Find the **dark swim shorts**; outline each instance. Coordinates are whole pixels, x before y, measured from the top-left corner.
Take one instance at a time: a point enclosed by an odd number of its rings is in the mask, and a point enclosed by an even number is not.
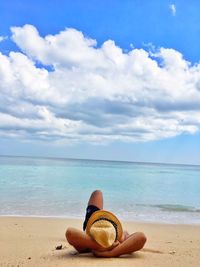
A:
[[[86,210],[86,214],[84,223],[83,224],[83,228],[84,232],[87,226],[88,221],[92,214],[96,211],[100,210],[97,206],[93,205],[89,205]]]

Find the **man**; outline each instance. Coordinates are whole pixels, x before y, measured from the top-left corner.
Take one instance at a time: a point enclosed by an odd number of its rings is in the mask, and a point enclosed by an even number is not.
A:
[[[84,232],[74,228],[68,228],[66,232],[66,237],[69,243],[80,253],[88,252],[92,252],[95,256],[100,257],[118,257],[124,254],[128,254],[142,249],[146,241],[145,235],[141,232],[137,232],[130,235],[125,231],[122,230],[122,227],[120,222],[115,215],[110,212],[103,210],[103,196],[101,191],[97,190],[92,193],[88,202],[88,206],[86,210],[86,215],[85,220],[83,226],[83,230],[87,230]]]

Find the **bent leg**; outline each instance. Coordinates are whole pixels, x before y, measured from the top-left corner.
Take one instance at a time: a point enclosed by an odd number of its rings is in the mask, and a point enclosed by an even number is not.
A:
[[[69,227],[71,228],[68,228],[65,235],[67,240],[71,246],[72,245],[78,252],[83,252],[88,251],[86,252],[93,250],[97,250],[101,249],[100,245],[93,240],[90,236],[83,232],[77,229],[73,228]]]
[[[97,191],[94,191],[91,195],[89,199],[87,208],[86,209],[86,214],[85,219],[83,225],[83,230],[85,230],[87,225],[87,223],[89,219],[94,212],[99,210],[102,209],[103,209],[103,195],[101,191],[99,190],[95,190]]]
[[[102,252],[96,251],[94,251],[94,255],[100,257],[119,257],[120,255],[127,254],[137,251],[143,248],[143,247],[146,242],[146,237],[143,233],[139,232],[138,232],[131,235],[125,240],[113,249],[109,251]]]
[[[99,209],[103,209],[103,195],[101,191],[99,190],[95,190],[91,195],[89,200],[88,202],[88,206],[91,205],[93,205],[99,208]]]

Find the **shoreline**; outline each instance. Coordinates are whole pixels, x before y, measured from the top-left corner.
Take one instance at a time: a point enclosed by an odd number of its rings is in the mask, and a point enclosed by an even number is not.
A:
[[[3,218],[25,218],[46,219],[65,220],[70,220],[83,221],[83,217],[85,216],[64,216],[42,215],[0,215],[0,219]],[[120,220],[122,223],[139,224],[148,224],[159,225],[184,226],[191,226],[200,227],[200,221],[197,223],[192,223],[184,222],[186,223],[172,222],[155,221],[141,220],[131,220],[133,219],[128,220],[126,219],[120,218]]]
[[[199,251],[200,243],[199,233],[200,231],[200,225],[185,225],[136,222],[122,221],[123,227],[130,233],[140,231],[144,232],[147,237],[147,242],[144,250],[120,258],[104,259],[95,258],[90,254],[76,254],[75,250],[68,244],[65,238],[65,232],[67,228],[72,226],[81,229],[82,227],[82,220],[78,219],[34,217],[0,216],[0,245],[1,249],[0,260],[0,266],[68,266],[72,267],[81,266],[115,266],[119,267],[132,266],[138,267],[147,266],[154,266],[163,267],[167,266],[180,267],[187,267],[191,266],[195,267],[199,265],[200,259]],[[61,251],[54,248],[59,245],[63,245]]]

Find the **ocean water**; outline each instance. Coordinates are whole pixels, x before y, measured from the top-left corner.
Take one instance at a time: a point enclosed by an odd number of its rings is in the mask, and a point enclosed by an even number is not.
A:
[[[0,157],[0,215],[19,216],[40,216],[61,217],[84,218],[86,205],[91,192],[96,189],[102,190],[104,195],[104,208],[113,212],[122,220],[129,220],[151,222],[193,224],[200,224],[200,166],[161,164],[139,163],[108,161],[84,160],[56,159],[13,157]]]

